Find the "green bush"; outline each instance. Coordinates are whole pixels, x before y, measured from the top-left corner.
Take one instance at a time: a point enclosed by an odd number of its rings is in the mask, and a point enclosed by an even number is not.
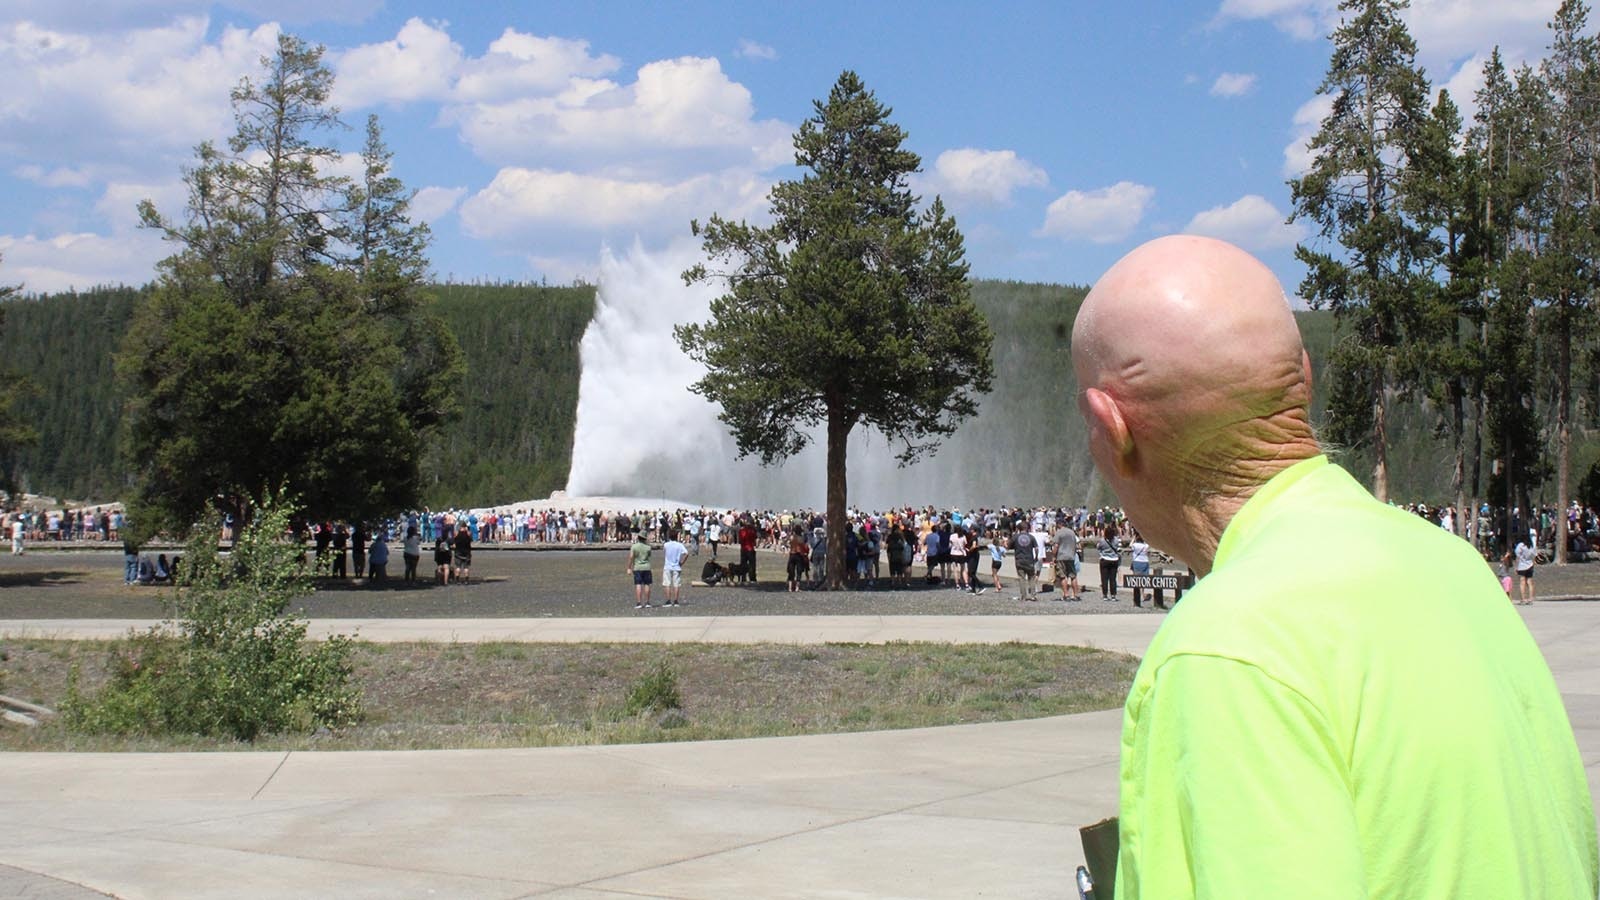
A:
[[[646,673],[631,684],[624,706],[624,715],[631,717],[642,713],[681,709],[681,701],[676,674],[666,660],[660,660]]]
[[[186,548],[172,610],[173,620],[133,636],[126,646],[113,649],[107,684],[86,697],[71,683],[63,711],[68,727],[85,732],[123,734],[175,732],[253,740],[258,734],[342,726],[360,718],[360,693],[351,683],[351,639],[340,635],[323,642],[306,641],[307,620],[288,612],[290,602],[313,591],[301,544],[283,538],[289,523],[289,506],[278,500],[258,510],[229,555],[221,554],[208,529],[198,529]]]

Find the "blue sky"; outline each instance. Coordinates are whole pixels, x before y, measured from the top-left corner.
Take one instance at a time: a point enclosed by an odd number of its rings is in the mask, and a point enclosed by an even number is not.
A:
[[[712,214],[761,218],[768,186],[793,174],[788,137],[845,68],[854,69],[888,106],[924,163],[917,190],[943,196],[963,229],[975,276],[1085,284],[1143,239],[1180,231],[1216,234],[1260,254],[1293,292],[1302,274],[1291,253],[1303,230],[1288,223],[1288,178],[1304,163],[1303,142],[1325,109],[1314,93],[1326,67],[1337,10],[1328,0],[922,3],[829,2],[447,3],[373,0],[97,0],[0,0],[0,268],[0,281],[43,292],[108,283],[144,283],[166,250],[152,234],[137,229],[133,205],[146,196],[170,213],[182,209],[180,170],[199,140],[224,138],[232,127],[226,92],[286,30],[325,45],[349,131],[340,142],[354,151],[366,113],[378,112],[396,156],[396,171],[418,194],[415,211],[434,228],[433,267],[440,278],[568,281],[595,276],[602,246],[660,248],[689,240],[688,221]],[[1540,57],[1557,0],[1419,0],[1407,14],[1429,77],[1468,104],[1483,59],[1496,43],[1512,62]]]

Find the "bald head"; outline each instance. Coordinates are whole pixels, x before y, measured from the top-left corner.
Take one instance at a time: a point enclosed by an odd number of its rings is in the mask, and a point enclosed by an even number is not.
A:
[[[1298,329],[1278,280],[1263,264],[1235,246],[1209,238],[1181,235],[1152,240],[1122,258],[1097,282],[1080,309],[1073,331],[1072,354],[1097,462],[1137,521],[1140,502],[1197,502],[1196,497],[1249,491],[1286,466],[1320,452],[1309,425],[1310,377]]]

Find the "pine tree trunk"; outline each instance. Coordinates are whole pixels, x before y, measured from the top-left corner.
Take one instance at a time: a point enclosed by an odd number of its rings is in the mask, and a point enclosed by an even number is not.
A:
[[[1387,431],[1387,406],[1388,380],[1386,376],[1379,379],[1374,398],[1373,431],[1373,440],[1375,457],[1373,473],[1373,495],[1381,502],[1388,502]]]
[[[1557,415],[1557,508],[1555,528],[1555,547],[1554,560],[1557,565],[1565,565],[1567,561],[1567,510],[1570,500],[1571,408],[1571,375],[1572,357],[1570,320],[1563,314],[1558,350],[1559,356]]]
[[[847,451],[848,437],[853,424],[837,402],[829,400],[828,408],[826,487],[827,589],[838,590],[844,587],[846,561]]]
[[[1452,428],[1454,443],[1454,460],[1452,478],[1454,512],[1452,516],[1455,534],[1465,537],[1467,533],[1467,516],[1462,513],[1466,503],[1465,483],[1466,479],[1466,453],[1464,385],[1459,375],[1453,378],[1451,390]]]

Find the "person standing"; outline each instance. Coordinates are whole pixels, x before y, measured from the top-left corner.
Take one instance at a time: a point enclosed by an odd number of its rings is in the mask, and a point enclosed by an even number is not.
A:
[[[12,556],[19,556],[25,553],[24,541],[26,533],[26,526],[21,513],[15,513],[12,517],[11,524]]]
[[[991,575],[993,579],[994,587],[997,593],[1003,593],[1003,585],[1001,573],[1006,554],[1006,543],[1005,536],[1000,532],[995,532],[989,546]]]
[[[800,592],[802,580],[806,578],[809,569],[810,547],[802,527],[796,524],[789,539],[787,568],[788,592]]]
[[[332,575],[336,578],[347,578],[347,548],[349,536],[345,524],[341,522],[335,526],[331,542],[332,564]]]
[[[411,583],[416,581],[421,552],[421,538],[418,525],[409,525],[403,542],[404,582]]]
[[[1417,517],[1382,503],[1324,454],[1311,424],[1311,366],[1282,286],[1269,268],[1230,243],[1176,234],[1144,244],[1117,262],[1093,287],[1078,311],[1070,345],[1091,457],[1099,474],[1152,542],[1188,563],[1201,578],[1149,643],[1125,703],[1121,747],[1118,900],[1294,897],[1429,900],[1489,897],[1595,900],[1600,874],[1591,788],[1557,684],[1521,617],[1506,608],[1498,585],[1476,548]]]
[[[966,536],[963,530],[959,528],[953,527],[948,536],[949,546],[949,560],[954,570],[956,590],[970,590],[966,579],[968,550]]]
[[[756,546],[758,538],[757,532],[748,516],[741,521],[737,536],[740,549],[740,563],[750,583],[757,582],[756,571]]]
[[[1520,540],[1513,549],[1520,599],[1515,602],[1519,605],[1531,605],[1534,601],[1534,571],[1536,560],[1536,550],[1530,540]]]
[[[1144,540],[1139,530],[1135,527],[1132,531],[1132,541],[1129,546],[1130,570],[1133,575],[1148,575],[1150,571],[1149,553],[1150,547]],[[1133,590],[1133,602],[1135,607],[1140,607],[1143,596],[1143,589],[1136,586]],[[1159,605],[1159,595],[1152,602]]]
[[[1015,599],[1022,601],[1036,601],[1038,563],[1034,535],[1028,530],[1028,523],[1024,521],[1019,523],[1011,539],[1011,550],[1019,584],[1019,594]]]
[[[1117,602],[1117,574],[1121,561],[1121,547],[1115,525],[1106,525],[1097,546],[1101,589],[1104,601]]]
[[[471,530],[465,525],[457,528],[452,544],[452,554],[455,580],[459,583],[470,582],[470,573],[472,562],[472,549],[473,539]]]
[[[1052,545],[1055,564],[1054,577],[1062,598],[1069,601],[1081,601],[1082,592],[1078,575],[1078,538],[1076,533],[1064,518],[1057,518],[1057,528],[1053,536]]]
[[[367,549],[369,542],[369,538],[363,523],[358,522],[352,527],[351,538],[351,552],[355,578],[359,579],[367,576]]]
[[[687,546],[681,542],[676,529],[668,529],[667,540],[663,547],[664,566],[663,579],[665,598],[664,606],[682,606],[681,595],[683,576],[682,569],[684,560],[690,554]]]
[[[966,559],[966,570],[968,590],[975,596],[987,592],[987,587],[980,587],[979,572],[982,557],[982,553],[979,544],[979,533],[976,526],[968,532],[968,543]]]
[[[642,529],[635,534],[630,548],[627,570],[632,576],[635,589],[636,609],[649,608],[653,606],[650,601],[652,580],[651,561],[652,550],[646,539]]]
[[[436,582],[442,585],[448,585],[450,580],[452,552],[449,532],[442,527],[435,532],[437,536],[434,545],[434,560],[436,569],[435,574]]]

